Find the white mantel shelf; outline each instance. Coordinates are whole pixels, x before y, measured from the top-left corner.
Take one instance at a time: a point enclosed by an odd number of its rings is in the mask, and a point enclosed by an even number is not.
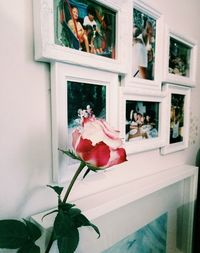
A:
[[[198,168],[194,166],[188,165],[181,165],[176,167],[166,169],[159,172],[154,173],[150,175],[144,175],[135,179],[130,176],[128,180],[123,183],[123,179],[121,174],[121,182],[116,178],[118,181],[118,185],[116,185],[111,188],[107,188],[101,191],[89,194],[83,194],[83,197],[78,196],[77,199],[75,194],[69,202],[74,203],[82,210],[89,220],[93,220],[128,204],[142,198],[171,185],[183,180],[190,178],[192,181],[190,188],[190,194],[191,196],[190,201],[195,201],[196,197],[197,188]],[[96,189],[95,185],[96,186],[102,184],[106,185],[107,179],[106,176],[102,177],[95,177],[93,182],[91,178],[87,181],[82,181],[77,184],[74,188],[80,193],[87,193],[87,189]],[[46,229],[52,226],[54,217],[53,215],[48,215],[42,222],[42,217],[45,213],[50,212],[49,211],[41,213],[33,216],[32,219],[38,224],[42,227]],[[115,177],[111,178],[114,182]],[[114,173],[114,169],[111,173]]]

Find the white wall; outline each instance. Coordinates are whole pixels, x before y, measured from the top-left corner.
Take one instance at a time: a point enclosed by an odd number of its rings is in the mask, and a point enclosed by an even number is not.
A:
[[[50,75],[49,64],[36,62],[34,60],[32,0],[18,0],[11,3],[4,1],[0,1],[0,29],[1,33],[0,52],[0,72],[0,116],[1,120],[0,131],[0,218],[27,216],[51,207],[56,204],[56,197],[45,185],[51,183],[52,170],[51,167],[51,125],[50,94],[49,90],[50,84]],[[191,108],[193,121],[191,127],[195,128],[191,135],[190,145],[187,150],[171,154],[165,156],[161,156],[158,150],[142,153],[129,157],[129,161],[125,166],[132,166],[132,170],[151,169],[158,170],[164,167],[170,167],[184,163],[195,164],[195,158],[200,145],[200,130],[199,126],[200,118],[200,80],[200,74],[197,69],[198,74],[197,79],[197,87],[192,91]],[[145,0],[159,11],[164,14],[166,23],[180,32],[188,35],[197,40],[200,45],[199,18],[200,1],[196,0],[167,0]],[[200,65],[200,57],[198,57],[198,69]]]

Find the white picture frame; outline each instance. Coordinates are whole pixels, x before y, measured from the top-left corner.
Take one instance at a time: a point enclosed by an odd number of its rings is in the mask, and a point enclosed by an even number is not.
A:
[[[105,8],[109,11],[110,10],[114,13],[115,17],[113,22],[115,27],[114,38],[115,46],[110,45],[109,47],[115,55],[115,58],[109,58],[90,53],[85,52],[68,47],[57,44],[55,36],[56,31],[55,27],[59,21],[54,21],[54,17],[56,14],[56,7],[53,3],[60,0],[33,0],[34,14],[34,32],[35,60],[40,61],[44,61],[48,62],[57,61],[89,67],[113,72],[122,73],[126,73],[126,60],[123,55],[123,41],[127,40],[124,33],[122,17],[126,15],[122,12],[127,10],[125,7],[116,0],[103,0],[99,1],[91,0],[87,0],[85,1],[93,2],[101,8]],[[68,2],[78,3],[78,0],[69,0]]]
[[[164,108],[166,117],[163,126],[165,130],[165,146],[161,148],[161,154],[166,154],[186,149],[188,146],[189,139],[190,111],[190,98],[191,88],[183,86],[171,84],[166,82],[163,86],[163,91],[166,95],[164,101]]]
[[[86,68],[60,63],[52,63],[51,68],[51,93],[52,127],[52,142],[53,164],[53,182],[61,182],[69,181],[77,168],[79,164],[72,164],[68,162],[69,158],[57,149],[59,148],[65,150],[73,147],[70,140],[71,136],[70,132],[74,129],[69,126],[69,111],[72,112],[72,106],[74,105],[79,109],[75,103],[68,101],[69,97],[67,97],[69,83],[72,88],[75,84],[83,93],[86,87],[91,85],[90,90],[94,89],[93,87],[99,88],[104,87],[104,104],[105,108],[104,109],[106,121],[114,128],[117,129],[118,122],[117,103],[116,99],[118,98],[118,77],[116,74],[108,72],[103,72],[99,70],[93,70]],[[80,105],[81,95],[74,94]],[[84,101],[84,105],[80,109],[85,109],[87,101]],[[92,108],[94,112],[95,115],[95,108]],[[103,92],[101,88],[99,92]],[[83,97],[87,98],[87,94]],[[98,101],[94,102],[98,104]]]
[[[165,51],[164,58],[164,78],[163,78],[165,82],[194,87],[195,87],[196,83],[196,79],[197,49],[197,42],[193,38],[189,38],[182,34],[178,33],[166,25],[165,28],[165,46],[164,53]]]
[[[137,89],[122,87],[120,89],[120,131],[124,140],[125,148],[128,154],[132,154],[145,151],[156,149],[161,147],[164,145],[163,122],[164,121],[163,114],[163,104],[164,94],[160,91],[150,91],[142,89]],[[141,126],[140,128],[137,122],[131,131],[132,124],[133,125],[132,121],[134,112],[135,112],[139,115],[140,113],[143,117]],[[151,123],[144,123],[147,117],[149,116]],[[134,134],[130,132],[135,131]],[[131,139],[129,138],[131,134]]]
[[[130,63],[129,68],[129,73],[127,77],[128,81],[126,83],[131,86],[150,89],[160,89],[161,86],[163,58],[162,54],[164,47],[163,41],[164,31],[164,16],[160,12],[153,8],[149,5],[139,0],[134,0],[136,1],[132,1],[131,11],[131,21],[129,29],[129,36],[130,36],[129,41],[131,42],[129,46],[129,53],[128,58]],[[134,47],[136,45],[141,45],[143,40],[142,38],[138,39],[142,34],[143,27],[145,22],[144,19],[148,20],[151,24],[153,28],[153,37],[154,41],[152,40],[152,60],[150,65],[150,56],[147,60],[147,65],[146,72],[150,73],[144,78],[138,77],[138,71],[132,66],[136,65],[136,58],[137,60],[136,54],[141,56],[141,54],[144,50],[140,49],[140,54],[135,52]],[[139,36],[133,34],[137,30],[132,26],[137,26],[137,29]],[[136,43],[137,40],[141,43]],[[135,40],[133,36],[137,37]],[[139,18],[135,15],[138,14]],[[144,47],[147,48],[147,46]]]

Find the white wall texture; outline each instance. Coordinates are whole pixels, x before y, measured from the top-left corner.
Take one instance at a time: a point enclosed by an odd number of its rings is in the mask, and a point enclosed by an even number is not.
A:
[[[51,126],[50,93],[49,89],[50,85],[50,71],[49,64],[34,61],[33,26],[32,0],[21,0],[9,2],[0,0],[0,29],[1,33],[0,48],[0,162],[0,218],[21,217],[28,216],[52,207],[56,204],[56,198],[53,192],[45,186],[51,183],[52,174],[51,147]],[[171,167],[185,163],[194,165],[197,152],[200,146],[200,98],[200,57],[198,57],[197,70],[197,79],[196,88],[192,90],[191,105],[191,130],[189,148],[185,150],[167,155],[161,157],[159,149],[134,155],[128,158],[128,162],[125,166],[132,166],[132,170],[151,169],[157,171],[161,168]],[[200,44],[199,15],[200,5],[199,0],[146,0],[146,2],[159,11],[164,14],[165,22],[175,30],[185,34],[194,39]]]

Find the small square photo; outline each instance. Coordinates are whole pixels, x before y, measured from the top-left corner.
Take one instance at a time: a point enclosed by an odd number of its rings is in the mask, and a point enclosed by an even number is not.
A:
[[[126,103],[126,141],[128,142],[137,141],[135,140],[149,139],[158,137],[159,127],[159,102],[141,101],[135,101],[127,100]]]
[[[169,73],[176,75],[188,77],[190,76],[190,66],[191,50],[192,48],[190,46],[183,43],[172,37],[170,37],[169,59]]]

